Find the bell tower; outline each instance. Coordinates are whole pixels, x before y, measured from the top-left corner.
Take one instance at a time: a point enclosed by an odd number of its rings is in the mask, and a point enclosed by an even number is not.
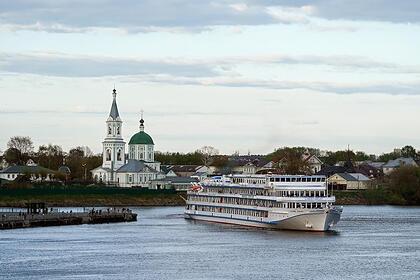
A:
[[[106,136],[103,142],[103,162],[102,167],[115,171],[119,168],[125,164],[125,143],[122,137],[122,121],[119,115],[116,99],[117,93],[115,87],[112,93],[113,99],[109,116],[106,122]],[[114,181],[114,175],[112,171],[110,181]]]

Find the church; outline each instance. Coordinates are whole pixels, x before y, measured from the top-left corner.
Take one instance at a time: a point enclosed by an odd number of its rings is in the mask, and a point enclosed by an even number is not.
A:
[[[122,136],[122,120],[119,114],[116,98],[117,93],[114,88],[112,95],[113,99],[109,116],[106,122],[106,135],[103,143],[103,162],[101,166],[91,170],[92,176],[95,181],[117,186],[122,187],[149,187],[152,180],[160,179],[164,177],[160,170],[160,162],[154,161],[154,142],[151,136],[145,132],[143,116],[141,116],[139,128],[139,132],[135,133],[131,138],[128,144],[128,154],[125,149],[126,143]]]

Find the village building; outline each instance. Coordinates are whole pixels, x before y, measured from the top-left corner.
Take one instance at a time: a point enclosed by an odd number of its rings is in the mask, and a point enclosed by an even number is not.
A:
[[[177,176],[184,177],[199,176],[205,174],[206,177],[209,171],[209,168],[203,165],[168,165],[164,168],[168,171],[169,175],[172,175],[173,173]]]
[[[371,187],[371,180],[367,177],[364,175],[360,173],[336,173],[328,178],[328,183],[331,188],[335,190],[363,190],[367,189]]]
[[[194,177],[176,176],[171,176],[173,177],[168,177],[157,179],[151,181],[151,189],[173,189],[177,191],[186,191],[191,188],[191,184],[199,182],[199,179]]]
[[[407,158],[402,157],[392,160],[390,160],[385,164],[382,166],[383,170],[384,175],[388,175],[395,170],[403,166],[411,166],[416,167],[418,166],[414,159],[410,158]]]
[[[308,152],[305,152],[302,156],[302,158],[303,162],[307,164],[310,170],[311,175],[312,174],[315,174],[321,170],[323,162],[315,155]]]
[[[5,180],[12,181],[16,180],[18,178],[23,176],[27,176],[29,180],[34,181],[49,181],[54,180],[55,171],[49,169],[38,165],[31,159],[24,165],[12,165],[0,171],[0,178]]]

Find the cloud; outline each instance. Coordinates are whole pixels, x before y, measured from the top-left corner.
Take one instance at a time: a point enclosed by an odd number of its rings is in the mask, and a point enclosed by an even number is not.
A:
[[[307,65],[329,67],[343,71],[372,71],[382,73],[420,73],[420,66],[414,65],[401,65],[393,63],[381,62],[360,56],[337,55],[333,56],[305,55],[289,55],[279,54],[255,56],[244,56],[223,57],[208,59],[192,59],[178,58],[146,59],[126,57],[112,57],[73,55],[59,53],[0,53],[0,72],[7,73],[30,74],[65,77],[93,77],[116,76],[136,76],[140,75],[158,77],[172,76],[177,77],[202,77],[206,78],[218,76],[241,76],[236,67],[244,64],[267,65]]]
[[[416,65],[402,65],[393,63],[377,61],[364,56],[346,55],[334,55],[330,56],[312,55],[297,55],[273,54],[272,55],[239,57],[226,57],[217,61],[220,63],[238,64],[243,63],[268,64],[308,65],[327,66],[342,70],[362,70],[386,72],[395,73],[420,73],[420,66]]]
[[[279,22],[288,24],[291,23],[299,23],[306,24],[310,22],[310,16],[314,13],[315,9],[313,6],[291,7],[273,6],[275,7],[267,7],[266,9],[268,14],[272,16],[276,20]]]
[[[171,75],[185,77],[195,77],[204,76],[206,77],[218,75],[216,70],[209,66],[201,64],[178,61],[152,60],[141,60],[130,58],[95,57],[91,56],[74,56],[59,54],[0,54],[0,72],[33,74],[50,76],[71,77],[93,77],[114,76],[137,75],[148,75],[152,74],[159,75]]]
[[[168,0],[164,1],[148,0],[121,0],[117,1],[101,0],[64,0],[60,1],[50,0],[14,0],[0,2],[0,23],[3,29],[16,30],[28,30],[52,32],[86,32],[99,28],[109,28],[122,29],[127,32],[180,31],[201,31],[213,26],[246,25],[263,25],[279,23],[292,23],[305,24],[312,23],[312,19],[317,18],[332,20],[347,20],[382,21],[404,23],[420,23],[420,1],[414,0],[401,1],[383,0],[370,1],[362,0],[331,1],[327,0],[245,0],[241,1],[219,0]],[[322,27],[320,31],[330,31],[328,27]]]
[[[26,54],[0,53],[0,72],[4,78],[11,73],[16,74],[31,74],[44,76],[67,77],[117,77],[121,83],[157,83],[177,85],[190,85],[236,87],[262,88],[280,90],[307,90],[340,94],[369,93],[379,93],[397,95],[420,95],[420,83],[407,81],[374,81],[366,80],[356,83],[348,83],[337,81],[305,81],[266,79],[262,78],[256,79],[250,74],[241,73],[239,65],[248,64],[253,64],[263,67],[270,65],[308,65],[325,67],[352,72],[368,71],[382,73],[420,73],[420,67],[416,65],[401,65],[393,63],[379,62],[365,57],[353,56],[279,55],[272,55],[240,57],[223,57],[211,59],[196,59],[166,58],[152,60],[150,59],[89,56],[80,56],[56,53],[36,53]]]
[[[258,88],[278,90],[300,90],[322,92],[336,94],[376,94],[399,95],[420,95],[420,82],[416,81],[407,82],[391,81],[372,81],[355,83],[351,83],[323,81],[298,81],[276,80],[269,80],[245,78],[227,78],[223,77],[205,78],[180,78],[156,76],[154,77],[151,76],[147,77],[132,77],[130,81],[124,82],[147,82],[168,84],[177,85],[189,85],[212,86],[243,88]]]
[[[274,23],[274,19],[265,13],[265,7],[260,5],[249,6],[245,3],[240,3],[222,0],[206,1],[172,0],[163,1],[147,0],[138,1],[134,0],[106,1],[94,0],[89,1],[75,0],[70,1],[34,0],[29,2],[22,0],[0,1],[0,24],[10,25],[16,28],[22,28],[35,26],[48,32],[52,30],[89,30],[86,28],[120,28],[132,32],[140,31],[157,28],[185,28],[200,29],[208,26],[227,25],[254,25]]]

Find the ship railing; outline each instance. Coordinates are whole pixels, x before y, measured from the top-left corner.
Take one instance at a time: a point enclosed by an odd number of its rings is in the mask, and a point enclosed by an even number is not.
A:
[[[325,197],[290,197],[284,196],[282,197],[277,197],[277,201],[300,202],[335,202],[335,196]]]

